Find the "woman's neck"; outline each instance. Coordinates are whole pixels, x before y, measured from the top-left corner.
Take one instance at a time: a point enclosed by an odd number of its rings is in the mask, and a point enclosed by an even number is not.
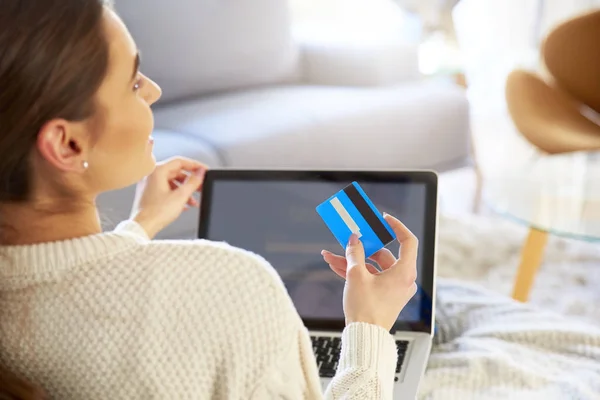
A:
[[[72,239],[100,233],[102,230],[96,207],[93,202],[75,205],[68,205],[64,202],[55,206],[34,204],[6,204],[0,206],[0,245],[27,245]]]

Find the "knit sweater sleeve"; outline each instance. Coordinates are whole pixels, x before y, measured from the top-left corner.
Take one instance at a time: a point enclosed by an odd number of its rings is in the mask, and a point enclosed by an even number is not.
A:
[[[286,308],[293,317],[280,319],[293,323],[289,328],[295,333],[287,339],[287,349],[259,381],[253,393],[252,399],[278,398],[311,399],[345,399],[349,400],[392,399],[394,375],[397,358],[397,351],[393,337],[381,327],[364,323],[351,323],[342,332],[342,344],[339,365],[335,376],[323,393],[309,334],[297,313],[285,288],[279,279],[274,279],[273,284],[278,302],[288,305]]]
[[[325,392],[326,399],[393,399],[393,389],[394,375],[397,359],[397,350],[393,337],[381,327],[364,323],[354,323],[347,326],[342,335],[342,346],[339,365],[335,376]],[[312,352],[312,347],[305,344],[302,350]]]
[[[335,376],[323,393],[309,336],[305,328],[299,328],[287,355],[268,372],[264,380],[256,387],[252,400],[271,398],[317,399],[332,400],[342,399],[349,400],[393,399],[393,384],[396,355],[395,343],[389,333],[377,326],[361,323],[355,323],[347,326],[342,335],[342,347],[339,367]]]

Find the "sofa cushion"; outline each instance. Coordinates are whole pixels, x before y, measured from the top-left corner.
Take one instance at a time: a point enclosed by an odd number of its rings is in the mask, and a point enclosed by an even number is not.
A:
[[[128,27],[142,54],[142,71],[159,84],[163,90],[162,103],[191,96],[198,96],[207,93],[287,80],[296,75],[298,51],[291,36],[289,8],[286,1],[278,0],[217,1],[211,0],[146,0],[142,1],[120,0],[115,3],[117,11]]]
[[[244,167],[353,168],[431,168],[441,171],[466,163],[470,154],[468,104],[463,90],[450,82],[430,80],[380,88],[353,88],[294,86],[279,87],[222,95],[161,109],[155,113],[156,125],[203,138],[212,142],[224,154],[224,162],[229,166]]]

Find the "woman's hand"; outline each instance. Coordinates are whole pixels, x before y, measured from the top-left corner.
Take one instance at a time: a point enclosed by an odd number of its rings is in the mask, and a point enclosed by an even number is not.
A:
[[[373,265],[365,262],[364,247],[355,234],[353,234],[347,247],[345,257],[333,254],[324,250],[322,254],[325,260],[333,271],[341,277],[346,279],[343,298],[343,306],[347,324],[354,322],[364,322],[378,325],[389,331],[393,326],[402,310],[417,291],[416,280],[417,271],[416,264],[418,249],[418,241],[414,234],[397,219],[389,215],[384,215],[385,220],[389,223],[396,235],[401,246],[398,260],[388,249],[382,249],[369,258],[376,262],[380,267],[382,271],[378,271]]]
[[[136,192],[132,214],[132,218],[144,228],[150,238],[154,236],[177,218],[181,212],[189,207],[198,207],[198,201],[192,196],[201,190],[203,181],[207,166],[194,160],[182,157],[174,157],[162,162],[158,163],[154,171],[137,185]]]

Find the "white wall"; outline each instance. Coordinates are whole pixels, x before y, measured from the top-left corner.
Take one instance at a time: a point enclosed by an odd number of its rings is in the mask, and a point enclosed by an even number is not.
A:
[[[322,35],[324,39],[335,37],[340,37],[347,41],[368,41],[372,39],[377,41],[388,40],[395,42],[405,39],[411,42],[420,39],[415,37],[413,26],[413,19],[393,0],[290,0],[297,32],[303,37],[307,31],[310,36]]]
[[[600,8],[600,0],[545,0],[544,15],[542,23],[542,33],[545,34],[557,24],[580,13],[596,8]]]
[[[455,8],[453,13],[455,29],[469,86],[468,92],[473,112],[490,113],[504,112],[506,108],[504,93],[506,77],[514,68],[541,69],[538,44],[541,35],[542,37],[557,24],[586,10],[600,6],[600,0],[461,0]]]

